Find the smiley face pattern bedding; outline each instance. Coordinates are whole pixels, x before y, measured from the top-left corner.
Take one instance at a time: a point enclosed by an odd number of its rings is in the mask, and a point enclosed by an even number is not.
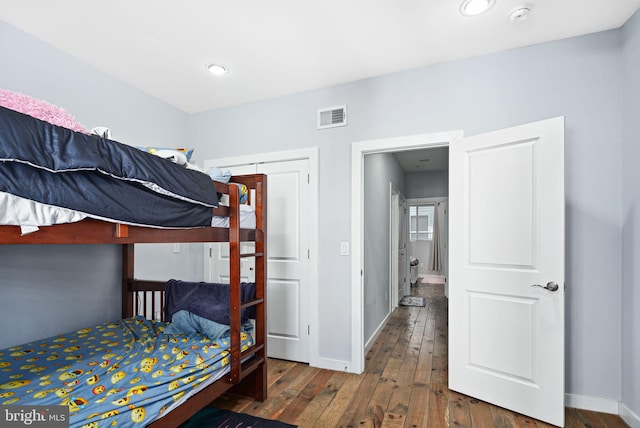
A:
[[[107,323],[0,351],[0,405],[69,405],[71,427],[142,427],[161,416],[180,399],[216,375],[219,370],[227,368],[229,361],[229,337],[213,340],[199,334],[185,335],[168,335],[163,333],[166,323],[147,320],[143,317],[134,317],[115,322]],[[242,333],[242,351],[253,345],[250,334]]]

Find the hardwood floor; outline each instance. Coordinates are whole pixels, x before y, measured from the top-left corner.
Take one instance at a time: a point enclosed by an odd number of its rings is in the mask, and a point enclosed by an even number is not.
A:
[[[269,419],[275,419],[302,427],[365,427],[400,428],[427,427],[432,428],[451,427],[497,428],[518,427],[550,427],[552,426],[457,393],[447,389],[447,345],[448,341],[447,314],[447,301],[443,294],[443,285],[429,285],[412,286],[412,294],[426,297],[426,307],[399,307],[366,356],[366,371],[360,375],[312,368],[305,364],[270,359],[268,363],[269,398],[261,403],[226,394],[214,402],[213,406],[251,414]],[[628,427],[618,416],[568,408],[566,412],[566,428],[605,428]]]

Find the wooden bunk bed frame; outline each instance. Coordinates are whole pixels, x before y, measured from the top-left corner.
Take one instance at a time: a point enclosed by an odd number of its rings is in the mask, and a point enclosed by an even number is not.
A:
[[[262,401],[267,398],[266,307],[266,288],[267,266],[266,262],[267,234],[267,180],[264,174],[233,176],[229,185],[214,181],[216,192],[229,195],[229,206],[214,208],[213,215],[229,217],[229,228],[162,229],[127,225],[91,219],[86,219],[79,222],[42,227],[36,232],[21,237],[19,226],[0,226],[0,244],[118,244],[122,246],[122,318],[159,311],[164,316],[163,305],[164,299],[146,298],[149,292],[162,296],[166,282],[135,279],[134,273],[134,243],[159,243],[228,242],[230,247],[230,328],[231,332],[230,363],[230,372],[219,380],[204,388],[169,413],[147,425],[151,428],[167,427],[175,428],[212,402],[215,398],[228,391]],[[255,190],[256,229],[240,229],[239,183],[246,185],[251,198],[251,190]],[[246,257],[255,257],[255,299],[249,302],[241,303],[240,260]],[[255,307],[254,345],[242,353],[240,349],[241,311],[251,306]],[[255,253],[241,254],[240,242],[255,242]]]

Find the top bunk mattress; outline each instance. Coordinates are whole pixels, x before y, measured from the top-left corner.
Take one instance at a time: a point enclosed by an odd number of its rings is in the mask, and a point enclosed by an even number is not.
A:
[[[217,193],[211,179],[207,174],[186,168],[131,146],[97,136],[72,131],[0,106],[0,191],[42,204],[81,212],[95,218],[130,224],[158,227],[206,227],[211,225],[212,208],[218,205]]]

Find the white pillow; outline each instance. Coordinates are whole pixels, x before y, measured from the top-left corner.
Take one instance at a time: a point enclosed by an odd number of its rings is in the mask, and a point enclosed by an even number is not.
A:
[[[154,155],[167,159],[179,165],[187,165],[187,158],[185,154],[177,151],[171,150],[165,150],[164,149],[153,152]]]

